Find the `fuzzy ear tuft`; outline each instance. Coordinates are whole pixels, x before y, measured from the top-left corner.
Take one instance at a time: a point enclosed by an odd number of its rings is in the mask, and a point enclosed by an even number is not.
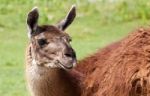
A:
[[[59,29],[64,31],[74,20],[76,16],[76,7],[77,6],[73,5],[72,6],[65,19],[64,19],[57,24],[57,26]]]
[[[39,16],[38,8],[36,7],[35,7],[28,13],[27,20],[28,32],[29,30],[28,35],[30,38],[32,34],[35,30],[36,30]]]

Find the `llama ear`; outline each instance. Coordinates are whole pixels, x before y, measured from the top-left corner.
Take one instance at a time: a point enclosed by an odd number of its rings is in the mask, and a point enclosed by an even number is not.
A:
[[[39,8],[35,7],[28,13],[27,20],[28,34],[29,39],[30,38],[33,32],[36,30],[38,21],[39,14],[38,9]]]
[[[73,4],[70,10],[65,18],[66,19],[64,19],[61,21],[56,25],[60,30],[64,31],[73,21],[76,16],[76,6],[74,5]]]

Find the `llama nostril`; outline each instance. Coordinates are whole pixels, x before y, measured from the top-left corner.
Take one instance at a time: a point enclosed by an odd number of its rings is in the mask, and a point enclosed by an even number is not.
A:
[[[76,58],[76,54],[72,48],[67,48],[64,53],[65,56],[68,57],[72,58]]]
[[[66,53],[65,56],[68,57],[72,57],[72,55],[68,53]]]

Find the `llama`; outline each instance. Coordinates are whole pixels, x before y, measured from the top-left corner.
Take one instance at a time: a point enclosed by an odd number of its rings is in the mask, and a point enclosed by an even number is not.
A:
[[[55,25],[44,25],[38,26],[38,21],[39,13],[37,8],[33,8],[29,13],[27,18],[28,36],[30,40],[29,46],[28,46],[26,54],[26,62],[27,60],[26,67],[26,74],[28,86],[30,92],[32,96],[80,96],[80,90],[78,86],[78,80],[69,74],[71,73],[67,72],[72,69],[76,64],[76,56],[75,52],[71,46],[70,44],[71,40],[70,36],[65,32],[64,31],[72,22],[74,19],[76,15],[76,10],[75,6],[72,6],[72,7],[65,19],[64,19]]]
[[[60,21],[57,25],[46,25],[38,26],[38,20],[39,14],[37,8],[35,8],[28,14],[27,23],[29,31],[28,34],[30,41],[29,45],[27,49],[26,58],[27,63],[26,64],[26,71],[27,81],[31,95],[34,96],[150,96],[150,36],[150,30],[148,29],[141,28],[132,33],[127,37],[100,50],[94,54],[78,62],[76,67],[74,67],[76,64],[76,56],[75,52],[69,43],[71,41],[69,35],[63,31],[72,23],[76,15],[76,10],[75,6],[73,6],[64,20]]]

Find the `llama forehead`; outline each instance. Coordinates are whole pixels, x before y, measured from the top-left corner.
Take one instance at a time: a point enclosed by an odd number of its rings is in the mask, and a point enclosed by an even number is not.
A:
[[[50,33],[52,35],[58,35],[64,33],[56,27],[52,25],[41,25],[43,26],[39,26],[37,30],[38,33],[42,33],[46,34]]]
[[[47,38],[45,37],[47,36],[43,33],[40,33],[40,34],[34,37],[37,39]]]
[[[34,33],[36,34],[33,33],[33,35],[34,35],[36,39],[46,38],[50,38],[51,36],[51,38],[60,37],[69,37],[69,35],[67,33],[63,32],[56,27],[52,25],[42,25],[44,26],[39,26],[37,30],[38,31]]]

